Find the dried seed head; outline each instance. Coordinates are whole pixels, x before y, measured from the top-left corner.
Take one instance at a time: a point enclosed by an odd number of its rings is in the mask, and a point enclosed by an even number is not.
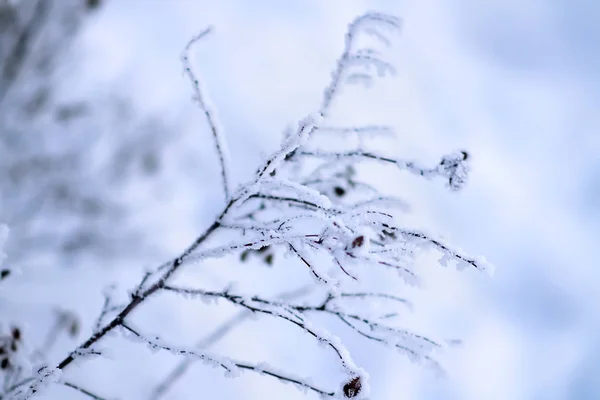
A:
[[[360,392],[362,388],[362,385],[361,378],[358,376],[352,379],[343,386],[343,392],[345,397],[348,398],[353,398],[357,396]]]

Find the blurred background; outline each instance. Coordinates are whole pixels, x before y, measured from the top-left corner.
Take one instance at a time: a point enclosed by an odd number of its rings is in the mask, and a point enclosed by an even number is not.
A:
[[[425,182],[395,173],[376,178],[410,200],[416,220],[472,254],[482,254],[497,267],[494,277],[439,268],[428,270],[424,289],[414,295],[417,307],[410,323],[444,337],[461,339],[463,344],[444,355],[449,374],[443,380],[400,355],[357,345],[356,359],[371,372],[372,399],[600,399],[600,300],[598,264],[593,252],[600,249],[600,113],[600,56],[600,5],[590,0],[556,1],[527,0],[310,1],[74,0],[0,0],[0,221],[10,226],[7,262],[21,271],[0,293],[0,314],[5,321],[19,321],[40,347],[57,310],[70,311],[83,331],[57,340],[49,357],[57,360],[88,332],[101,305],[103,287],[116,282],[123,293],[138,280],[142,271],[178,252],[212,220],[222,206],[218,164],[203,117],[190,100],[191,92],[182,75],[180,53],[191,36],[210,24],[216,31],[192,54],[221,116],[231,148],[234,180],[239,183],[251,177],[262,157],[277,148],[284,127],[315,109],[342,47],[347,24],[356,16],[371,9],[400,16],[405,26],[389,52],[398,76],[380,81],[364,97],[346,100],[337,118],[392,124],[399,134],[394,148],[385,149],[401,157],[429,161],[456,149],[468,149],[473,159],[469,185],[459,193],[450,193],[438,182]],[[79,381],[109,397],[148,399],[148,388],[177,362],[173,357],[148,355],[145,348],[115,342],[113,358],[70,373]],[[205,397],[229,399],[312,398],[276,381],[247,375],[231,381],[212,369],[197,364],[164,398],[177,399]],[[295,365],[304,376],[328,376],[327,367],[317,351],[299,354],[284,336],[247,347],[266,332],[255,320],[221,343],[219,348],[244,352],[283,366]],[[199,317],[196,304],[159,304],[140,319],[170,326],[175,338],[192,343],[232,312],[211,311]],[[75,399],[81,395],[64,388],[52,388],[46,398]],[[202,280],[219,282],[223,277],[209,267],[194,272]],[[275,278],[256,285],[277,285]]]

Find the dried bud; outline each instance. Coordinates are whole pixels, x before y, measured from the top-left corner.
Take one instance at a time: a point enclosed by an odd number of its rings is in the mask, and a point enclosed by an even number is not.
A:
[[[443,168],[443,173],[448,179],[448,185],[453,190],[459,190],[465,185],[469,170],[466,159],[470,156],[466,151],[462,151],[443,157],[439,165]]]
[[[352,248],[361,247],[363,246],[364,242],[364,237],[365,236],[361,235],[357,237],[352,241]]]
[[[340,197],[344,196],[346,192],[345,189],[339,186],[336,186],[334,189],[334,193],[339,197]]]
[[[273,263],[273,254],[269,254],[265,257],[265,261],[268,265],[272,265]]]
[[[93,10],[99,7],[100,5],[100,0],[86,0],[86,5],[89,10]]]
[[[79,323],[75,318],[71,323],[68,331],[70,336],[73,338],[77,337],[78,334],[80,329],[79,324]]]
[[[362,388],[362,385],[361,378],[357,376],[352,379],[343,386],[343,392],[345,397],[348,398],[353,398],[357,396],[360,392]]]

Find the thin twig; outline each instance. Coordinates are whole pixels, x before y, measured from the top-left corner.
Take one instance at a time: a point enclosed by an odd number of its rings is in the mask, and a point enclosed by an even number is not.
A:
[[[184,73],[188,78],[194,91],[195,99],[203,112],[210,127],[213,137],[215,148],[220,161],[222,183],[226,201],[230,199],[229,165],[230,163],[225,137],[222,131],[221,125],[218,119],[216,111],[212,106],[207,93],[198,74],[192,70],[189,59],[189,52],[192,46],[201,39],[210,33],[214,28],[209,27],[192,37],[185,48],[182,57],[182,62],[184,69]]]

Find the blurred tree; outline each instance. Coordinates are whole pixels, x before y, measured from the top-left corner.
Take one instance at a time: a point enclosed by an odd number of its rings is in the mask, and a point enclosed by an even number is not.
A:
[[[157,175],[161,166],[161,149],[166,139],[163,121],[155,119],[144,120],[137,117],[129,101],[122,97],[67,99],[60,94],[61,81],[58,72],[69,57],[69,47],[82,26],[105,2],[98,0],[25,0],[0,3],[0,220],[11,226],[11,236],[7,246],[13,266],[21,266],[43,257],[54,257],[62,266],[74,264],[77,257],[118,257],[133,241],[141,238],[127,222],[127,205],[122,195],[127,185],[135,183],[137,179]],[[117,223],[121,229],[116,232],[107,228]]]

